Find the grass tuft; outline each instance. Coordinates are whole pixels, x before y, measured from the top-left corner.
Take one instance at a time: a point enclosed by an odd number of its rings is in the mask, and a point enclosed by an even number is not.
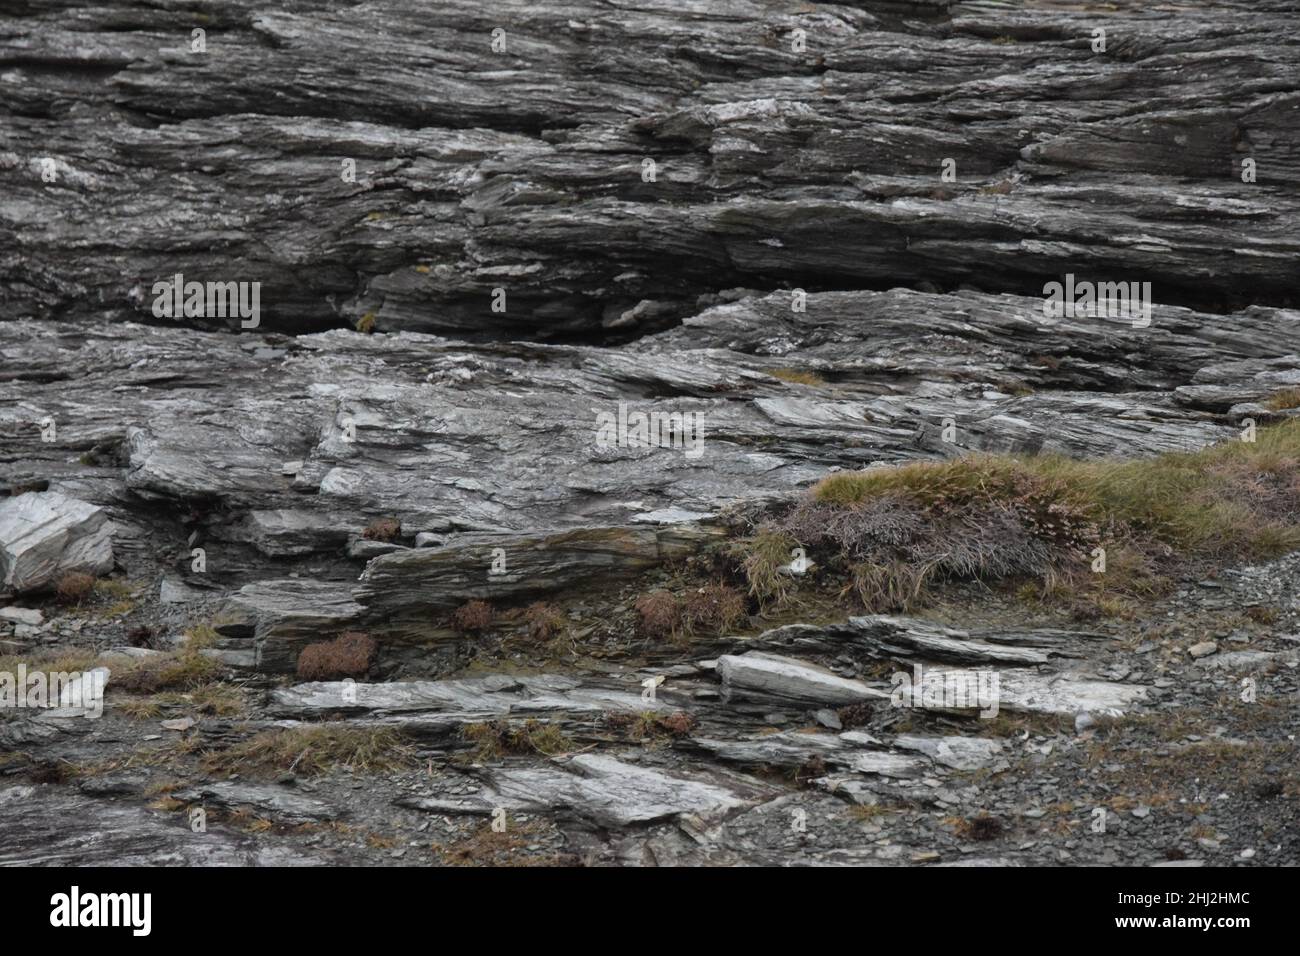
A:
[[[1291,387],[1275,393],[1264,403],[1265,407],[1273,411],[1282,411],[1300,408],[1300,387]]]
[[[1160,594],[1168,587],[1168,571],[1180,563],[1202,560],[1267,560],[1300,547],[1300,421],[1258,430],[1256,442],[1231,441],[1194,453],[1169,453],[1151,459],[1081,461],[1058,456],[1023,457],[982,455],[833,474],[816,485],[808,500],[765,528],[770,537],[781,535],[845,566],[850,589],[873,611],[907,610],[924,601],[928,587],[944,578],[986,581],[1037,579],[1042,599],[1087,600],[1096,612],[1124,616],[1134,599]],[[754,590],[772,586],[779,549],[773,545],[763,561],[751,557],[746,566]],[[1105,550],[1105,570],[1093,566],[1100,549]]]
[[[222,670],[222,665],[217,661],[202,654],[199,648],[191,643],[178,652],[160,657],[146,658],[113,673],[108,684],[109,688],[144,695],[152,695],[164,691],[183,691],[192,690],[215,681]]]
[[[305,776],[319,775],[337,767],[375,773],[396,771],[413,765],[413,750],[394,728],[362,728],[339,723],[326,723],[262,731],[225,749],[211,752],[202,761],[209,773],[272,776],[290,771]]]
[[[471,758],[477,764],[499,759],[507,755],[522,755],[537,754],[552,756],[572,751],[575,745],[556,724],[530,718],[522,723],[513,724],[503,720],[468,724],[461,728],[461,737],[473,746]]]
[[[761,605],[780,604],[788,594],[793,580],[780,570],[791,562],[793,550],[798,546],[796,540],[785,532],[764,527],[754,535],[732,543],[729,549],[730,556],[739,562],[749,587],[749,592]]]

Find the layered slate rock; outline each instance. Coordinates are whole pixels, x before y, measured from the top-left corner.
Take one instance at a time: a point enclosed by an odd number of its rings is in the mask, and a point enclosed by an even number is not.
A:
[[[153,811],[128,803],[97,799],[72,791],[30,786],[11,786],[0,789],[0,822],[6,833],[23,833],[23,840],[0,845],[1,866],[313,866],[335,862],[324,854],[317,855],[281,845],[268,845],[252,836],[215,825],[205,832],[194,832],[184,817]]]
[[[902,735],[891,741],[895,748],[921,752],[937,762],[957,770],[974,770],[991,766],[1005,749],[1000,741],[984,738],[952,736],[938,737],[926,737],[914,735]]]
[[[1291,45],[1298,13],[1284,0],[1065,8],[1052,4],[859,3],[810,7],[779,0],[608,7],[590,0],[559,3],[445,1],[434,16],[396,0],[345,6],[311,0],[283,9],[230,0],[202,13],[111,2],[70,15],[60,4],[18,4],[0,22],[1,104],[8,134],[0,147],[1,217],[16,240],[0,259],[0,288],[16,316],[149,316],[157,280],[260,281],[266,326],[298,330],[366,321],[380,328],[521,336],[654,330],[698,308],[700,298],[734,286],[838,289],[927,282],[1037,293],[1047,278],[1074,271],[1103,279],[1154,279],[1159,301],[1294,304],[1300,77]],[[1242,182],[1242,160],[1256,163],[1256,181]],[[204,52],[194,52],[193,28],[205,29]],[[1093,48],[1096,29],[1106,30],[1106,50]]]
[[[893,864],[1143,862],[1208,847],[1200,770],[1143,792],[1142,763],[1243,744],[1285,788],[1286,702],[1295,691],[1291,563],[1264,572],[1270,591],[1224,590],[1218,606],[1254,622],[1248,635],[1181,590],[1132,623],[1097,622],[1105,633],[1032,626],[1025,608],[971,608],[988,626],[817,608],[818,622],[667,642],[633,631],[635,597],[719,574],[716,549],[840,470],[985,452],[1101,459],[1196,449],[1290,417],[1300,379],[1300,151],[1300,13],[1282,0],[1067,5],[1043,0],[877,0],[811,5],[793,0],[470,2],[216,0],[206,4],[10,0],[0,28],[0,515],[60,499],[95,527],[36,533],[21,572],[34,580],[113,533],[111,555],[141,601],[125,616],[68,607],[8,610],[3,653],[102,651],[115,673],[149,665],[211,624],[222,685],[131,698],[123,680],[98,722],[54,710],[0,720],[6,778],[51,782],[0,789],[0,864],[449,863],[514,842],[515,860],[637,864]],[[1217,863],[1256,839],[1261,860],[1287,862],[1282,804],[1256,789],[1254,764],[1231,789],[1231,837]],[[260,284],[256,327],[234,314],[156,315],[156,283],[171,280]],[[301,648],[355,628],[375,637],[380,652],[365,679],[289,684]],[[1045,283],[1151,283],[1137,314],[1048,314]],[[601,441],[599,421],[628,413],[699,416],[699,450]],[[252,740],[337,737],[340,765],[317,775],[308,761],[216,771]],[[1243,677],[1259,678],[1260,702],[1239,742],[1212,723],[1187,740],[1183,720],[1237,699]],[[1092,840],[1074,840],[1091,807],[1185,791],[1187,798],[1137,807]],[[540,599],[575,627],[553,645],[521,622],[522,606]],[[471,599],[503,611],[490,633],[461,634],[448,618]],[[157,793],[217,811],[206,835],[148,802]],[[1212,655],[1191,658],[1180,634],[1225,629]],[[988,814],[1005,828],[983,854],[965,828]],[[402,741],[370,766],[346,747]],[[1140,715],[1121,735],[1092,717]],[[511,826],[500,835],[481,819],[505,809]],[[988,720],[1004,710],[1052,719]]]
[[[258,784],[227,782],[218,782],[173,792],[174,799],[198,805],[209,806],[235,811],[249,811],[290,824],[301,824],[337,819],[343,812],[327,802],[298,793],[288,788],[271,784]]]
[[[351,599],[352,590],[348,585],[287,579],[247,585],[229,598],[214,621],[214,628],[221,637],[216,653],[229,664],[254,667],[267,671],[288,671],[293,669],[302,646],[339,634],[360,615],[362,608]]]
[[[755,803],[772,791],[755,781],[729,787],[717,782],[634,764],[603,754],[582,754],[553,764],[535,767],[508,767],[485,772],[485,785],[478,793],[456,800],[429,798],[403,799],[401,805],[442,813],[490,813],[499,807],[526,811],[553,810],[574,815],[603,827],[623,827],[687,815],[706,820],[720,821],[730,813]]]
[[[533,596],[571,589],[596,577],[609,583],[628,580],[670,561],[686,557],[721,533],[689,525],[658,527],[588,528],[549,535],[462,536],[454,545],[412,550],[378,557],[367,566],[355,595],[371,615],[425,615],[432,611],[448,611],[470,598],[517,601]]]
[[[1072,716],[1085,713],[1119,716],[1149,700],[1148,687],[1098,678],[1067,659],[1082,656],[1098,635],[1050,628],[982,634],[947,628],[916,618],[880,615],[849,618],[845,623],[824,626],[791,625],[773,629],[751,640],[761,649],[719,659],[717,668],[725,696],[742,700],[749,698],[801,705],[806,710],[880,700],[888,706],[940,711],[991,719],[1001,710],[1035,712]],[[842,671],[846,657],[862,662],[893,661],[898,668],[886,682],[866,682],[837,674],[826,666],[834,661]]]
[[[274,689],[270,697],[271,711],[277,715],[306,719],[339,714],[382,719],[411,730],[428,723],[423,715],[441,715],[443,727],[505,716],[529,717],[562,714],[598,714],[611,711],[651,712],[683,706],[685,700],[666,690],[653,701],[643,700],[634,683],[622,684],[594,679],[581,680],[564,674],[494,674],[479,678],[379,683],[348,681],[316,682]]]
[[[162,563],[177,581],[230,587],[283,578],[298,565],[314,579],[353,583],[371,560],[355,599],[378,615],[436,614],[470,598],[527,599],[551,587],[648,568],[708,541],[725,508],[788,499],[834,470],[975,451],[1058,452],[1079,456],[1154,454],[1235,438],[1247,418],[1262,424],[1289,413],[1264,407],[1272,396],[1300,381],[1300,313],[1256,307],[1227,317],[1157,305],[1149,328],[1099,316],[1046,322],[1038,299],[971,292],[940,294],[901,290],[810,294],[805,312],[792,312],[790,293],[738,294],[667,331],[615,349],[576,345],[478,344],[412,333],[370,336],[341,331],[292,338],[254,333],[230,335],[139,325],[97,326],[74,322],[0,323],[0,351],[12,373],[0,386],[0,431],[10,452],[0,463],[0,482],[13,491],[42,486],[100,507],[118,524],[119,560],[129,567]],[[701,452],[598,441],[600,415],[627,412],[698,415]],[[377,518],[399,522],[393,542],[363,537]],[[205,574],[193,573],[193,548],[209,552]],[[54,441],[42,441],[41,421],[57,422]],[[505,553],[504,573],[491,573],[498,548]],[[808,384],[788,381],[790,370],[812,377]]]
[[[862,774],[873,774],[889,777],[917,777],[930,765],[924,759],[890,752],[876,739],[858,732],[848,732],[843,734],[799,733],[773,734],[747,739],[698,739],[693,742],[718,759],[751,765],[801,767],[815,760],[818,766],[825,765],[843,768]]]

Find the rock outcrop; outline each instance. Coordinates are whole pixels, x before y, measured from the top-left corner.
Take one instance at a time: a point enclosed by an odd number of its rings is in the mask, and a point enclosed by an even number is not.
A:
[[[205,4],[13,0],[0,13],[0,537],[0,671],[112,667],[102,716],[33,705],[0,712],[0,864],[262,864],[925,865],[1297,861],[1293,724],[1300,624],[1295,555],[1249,568],[1186,565],[1115,613],[975,585],[945,564],[942,602],[876,615],[835,555],[767,561],[798,594],[784,604],[751,583],[745,550],[817,482],[844,471],[985,453],[1140,459],[1254,437],[1300,409],[1300,72],[1295,5],[1284,0],[1079,4],[1032,0],[554,2],[222,0]],[[1279,454],[1240,479],[1241,494],[1289,503],[1291,459]],[[46,600],[62,574],[115,575],[82,602]],[[1163,556],[1134,550],[1112,561],[1111,579]],[[326,653],[346,631],[356,655]],[[294,675],[309,644],[319,667]]]

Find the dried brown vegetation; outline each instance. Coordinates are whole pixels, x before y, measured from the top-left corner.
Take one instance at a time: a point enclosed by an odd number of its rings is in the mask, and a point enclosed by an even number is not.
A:
[[[338,680],[344,678],[359,678],[365,676],[369,670],[377,650],[377,642],[365,632],[346,632],[339,637],[330,641],[311,644],[303,648],[297,661],[297,673],[300,679],[310,681]]]
[[[682,602],[681,622],[686,633],[691,634],[701,630],[717,633],[725,633],[742,623],[746,618],[744,597],[739,591],[725,584],[715,582],[687,592]]]
[[[549,641],[560,635],[567,628],[567,619],[557,606],[547,602],[535,602],[527,607],[524,612],[524,619],[529,637],[539,641]]]
[[[367,539],[384,542],[394,541],[399,535],[402,527],[399,520],[392,518],[381,518],[373,521],[363,530],[363,537]]]
[[[635,609],[638,616],[638,631],[644,636],[652,638],[673,638],[679,635],[682,625],[682,606],[678,598],[667,590],[657,590],[641,596],[635,601]]]
[[[211,752],[203,760],[204,768],[211,773],[269,776],[290,771],[303,775],[317,775],[339,766],[375,773],[397,770],[411,765],[413,751],[396,730],[389,728],[360,728],[343,724],[326,723],[262,731],[227,748]]]
[[[1162,593],[1180,562],[1210,559],[1264,559],[1300,547],[1300,422],[1287,422],[1258,431],[1255,441],[1232,441],[1194,453],[1167,454],[1144,460],[1077,461],[1053,456],[1030,458],[986,455],[838,473],[820,482],[808,498],[731,549],[759,599],[782,599],[794,581],[781,571],[795,545],[828,568],[873,612],[908,611],[923,603],[935,584],[943,580],[1036,581],[1033,596],[1078,607],[1080,614],[1125,615],[1133,600]]]
[[[463,605],[451,614],[451,623],[454,629],[462,633],[470,634],[483,632],[491,626],[494,616],[492,607],[486,602],[479,600],[473,600]]]
[[[66,572],[58,577],[54,586],[55,593],[59,601],[66,604],[79,604],[89,597],[93,593],[96,580],[94,576],[83,572]]]
[[[605,721],[608,726],[632,741],[674,739],[686,737],[690,735],[698,723],[695,717],[685,712],[676,712],[665,714],[652,711],[645,711],[636,713],[619,712],[606,714]]]
[[[467,724],[461,728],[461,737],[472,745],[471,760],[481,763],[495,760],[507,755],[541,754],[549,757],[574,750],[574,744],[562,731],[558,724],[532,719],[520,723],[513,723],[503,720]]]
[[[210,683],[218,677],[222,669],[218,662],[202,654],[199,648],[188,648],[181,652],[154,658],[147,658],[125,669],[114,672],[109,684],[110,689],[123,690],[134,694],[150,695],[165,691],[178,691],[191,690]]]

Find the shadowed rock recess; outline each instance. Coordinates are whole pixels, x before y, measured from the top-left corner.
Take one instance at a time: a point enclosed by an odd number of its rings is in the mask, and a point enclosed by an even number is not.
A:
[[[1290,421],[1300,404],[1300,13],[1283,0],[1146,3],[722,0],[436,2],[7,0],[0,21],[0,863],[254,865],[1295,865],[1299,863],[1300,447]],[[921,462],[916,486],[867,502],[827,496],[849,472]],[[1202,521],[1268,511],[1267,535],[1229,548]],[[914,546],[925,523],[963,531],[967,562]],[[1112,508],[1102,517],[1059,482],[1074,460]],[[26,697],[19,670],[79,677],[45,703]],[[1050,284],[1098,292],[1054,310]],[[1036,478],[992,479],[1016,461],[1037,462]],[[1212,501],[1188,474],[1217,476]]]

